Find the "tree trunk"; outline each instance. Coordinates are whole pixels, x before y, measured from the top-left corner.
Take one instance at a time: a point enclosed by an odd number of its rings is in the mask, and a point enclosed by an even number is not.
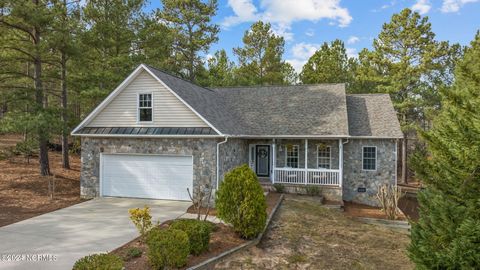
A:
[[[68,98],[67,93],[66,62],[67,62],[65,53],[63,50],[61,53],[61,80],[62,92],[61,96],[62,114],[62,166],[66,169],[70,169],[69,158],[68,132],[68,124],[67,101]]]
[[[42,73],[42,64],[41,59],[40,52],[37,51],[36,56],[34,62],[34,84],[36,101],[37,111],[40,112],[44,109],[46,105],[45,102],[41,75]],[[45,176],[50,175],[49,160],[48,156],[47,137],[46,131],[42,123],[37,129],[38,134],[39,150],[39,155],[40,175]],[[34,27],[32,32],[33,34],[33,42],[35,47],[39,49],[41,35],[37,27]],[[38,0],[33,0],[33,4],[39,5]]]

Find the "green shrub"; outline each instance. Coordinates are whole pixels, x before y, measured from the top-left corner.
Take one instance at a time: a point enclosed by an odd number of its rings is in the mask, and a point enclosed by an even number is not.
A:
[[[106,270],[117,270],[123,269],[124,265],[123,260],[119,256],[111,254],[95,254],[86,256],[76,261],[72,269],[73,270],[95,270],[99,269]]]
[[[136,258],[141,256],[143,252],[140,248],[135,247],[131,247],[127,250],[126,254],[126,258],[129,259]]]
[[[154,269],[177,268],[184,266],[187,262],[187,258],[190,250],[188,234],[183,231],[175,229],[162,229],[157,227],[152,229],[148,233],[146,242],[148,247],[148,251],[147,255],[150,262]]]
[[[307,195],[314,196],[319,196],[321,194],[321,190],[320,187],[316,186],[308,186],[307,185],[306,190]]]
[[[216,194],[216,202],[217,216],[226,222],[232,224],[236,232],[240,234],[243,238],[250,239],[255,237],[262,232],[266,224],[267,215],[266,210],[266,200],[261,186],[255,173],[251,170],[249,166],[245,164],[232,170],[226,174]]]
[[[274,187],[276,192],[279,193],[284,193],[285,189],[285,186],[283,184],[276,183],[272,185],[274,186],[272,187]]]
[[[190,252],[192,254],[197,255],[208,249],[212,227],[209,222],[199,220],[191,219],[180,219],[174,221],[170,226],[170,228],[184,231],[189,236]]]
[[[135,208],[129,209],[130,218],[132,222],[133,222],[140,234],[143,242],[145,239],[146,232],[151,229],[152,225],[153,225],[151,220],[152,218],[150,212],[149,206],[145,206],[145,207],[141,209],[139,208]]]

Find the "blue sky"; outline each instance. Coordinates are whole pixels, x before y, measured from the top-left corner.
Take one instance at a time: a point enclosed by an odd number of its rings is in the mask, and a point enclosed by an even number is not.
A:
[[[235,61],[232,48],[242,46],[242,36],[252,23],[258,20],[271,22],[275,32],[285,38],[286,42],[284,58],[298,70],[313,52],[324,42],[328,42],[338,38],[344,41],[349,54],[354,56],[363,48],[371,48],[372,41],[379,33],[383,23],[388,22],[393,14],[398,12],[407,7],[414,9],[424,16],[428,16],[438,40],[445,40],[466,45],[472,40],[476,32],[480,27],[480,0],[392,0],[388,1],[370,0],[218,0],[218,14],[214,17],[213,21],[221,26],[221,31],[219,35],[219,42],[212,46],[209,54],[213,54],[216,50],[225,49]],[[161,8],[160,0],[151,0],[148,9]]]

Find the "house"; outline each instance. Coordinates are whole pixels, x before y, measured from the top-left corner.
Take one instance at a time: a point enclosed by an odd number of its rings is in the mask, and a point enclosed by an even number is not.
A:
[[[247,162],[263,182],[284,184],[290,191],[299,191],[310,185],[318,186],[326,199],[339,201],[344,200],[376,205],[377,186],[386,183],[397,184],[397,142],[403,135],[389,96],[382,94],[346,95],[344,84],[242,87],[211,89],[201,87],[146,65],[141,65],[73,130],[72,135],[81,137],[82,144],[81,195],[85,197],[109,196],[188,200],[187,188],[195,191],[207,185],[216,189],[227,171]]]

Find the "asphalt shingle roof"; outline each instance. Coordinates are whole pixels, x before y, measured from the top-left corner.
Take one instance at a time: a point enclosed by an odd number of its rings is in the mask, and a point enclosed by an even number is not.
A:
[[[325,84],[311,85],[240,87],[209,89],[199,86],[154,68],[147,66],[148,69],[205,119],[223,134],[237,136],[243,135],[248,136],[302,136],[369,136],[402,138],[402,133],[392,104],[388,95],[345,95],[345,84]]]
[[[364,136],[381,137],[402,138],[403,136],[398,119],[389,95],[387,94],[359,94],[355,95],[347,95],[347,105],[349,129],[351,136]]]

